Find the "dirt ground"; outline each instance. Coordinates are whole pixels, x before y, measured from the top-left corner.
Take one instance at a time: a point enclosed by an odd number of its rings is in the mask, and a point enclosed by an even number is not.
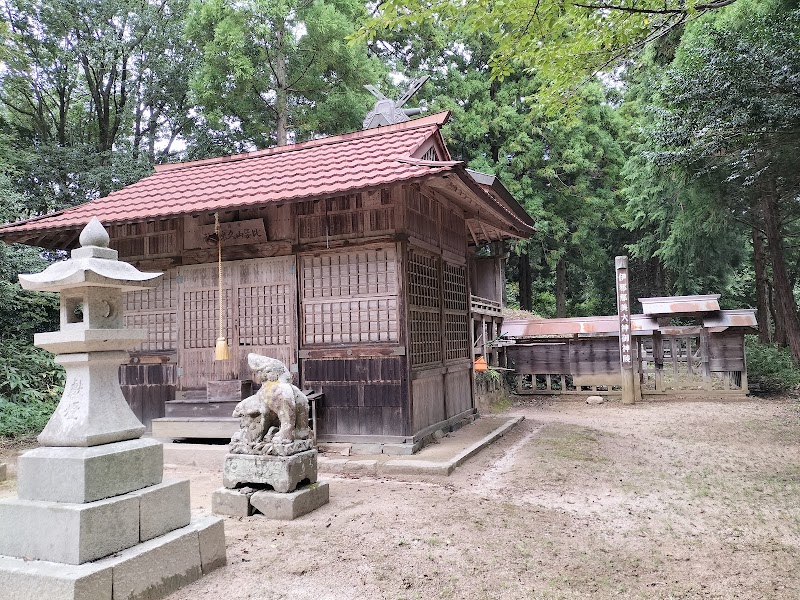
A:
[[[510,412],[526,419],[511,432],[449,476],[406,479],[330,478],[331,504],[289,524],[258,517],[225,520],[229,565],[170,596],[169,600],[295,599],[300,600],[592,598],[800,599],[800,403],[796,400],[695,401],[674,399],[625,407],[613,402],[593,407],[577,402],[539,400],[515,405]],[[211,491],[220,486],[220,473],[186,467],[166,467],[166,477],[191,477],[194,510],[209,512]],[[0,485],[0,497],[14,493],[12,481]]]

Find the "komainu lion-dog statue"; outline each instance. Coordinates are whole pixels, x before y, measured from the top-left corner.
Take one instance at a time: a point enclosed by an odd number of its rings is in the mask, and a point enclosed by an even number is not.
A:
[[[309,426],[309,403],[307,397],[292,383],[292,375],[282,361],[272,358],[252,353],[248,355],[248,364],[257,379],[263,383],[257,393],[242,400],[235,408],[232,416],[240,419],[240,429],[231,439],[230,452],[234,454],[268,454],[285,456],[314,448],[313,436]]]

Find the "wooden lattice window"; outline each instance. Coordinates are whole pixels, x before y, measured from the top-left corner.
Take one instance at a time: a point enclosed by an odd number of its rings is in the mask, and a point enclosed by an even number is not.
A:
[[[439,233],[438,229],[440,216],[439,211],[440,205],[436,200],[421,193],[418,186],[411,186],[408,190],[407,199],[408,213],[407,225],[409,233],[426,242],[438,245],[439,241]]]
[[[303,299],[310,299],[341,297],[352,297],[373,294],[397,294],[396,255],[394,249],[379,249],[310,257],[303,257]]]
[[[412,365],[416,366],[424,364],[442,362],[442,352],[441,317],[438,311],[435,312],[411,308],[410,312],[411,328],[411,351]]]
[[[438,258],[411,251],[409,252],[408,267],[409,302],[411,306],[432,308],[438,310],[440,303],[438,270],[437,266]]]
[[[443,307],[445,323],[445,359],[452,359],[469,357],[469,333],[468,304],[466,277],[466,267],[443,262],[442,268],[443,274]]]
[[[442,208],[441,212],[442,222],[442,246],[447,249],[461,256],[466,255],[466,225],[465,220],[461,214],[455,210]]]
[[[447,313],[445,316],[445,351],[447,360],[461,358],[465,358],[469,357],[469,320],[467,314],[455,314]]]
[[[267,346],[291,344],[291,321],[289,317],[291,296],[290,285],[274,285],[243,286],[238,289],[239,317],[239,346]]]
[[[445,310],[452,311],[458,311],[466,313],[468,309],[468,303],[466,281],[466,269],[464,266],[454,265],[445,262],[443,265],[443,297]]]
[[[442,325],[440,291],[438,271],[438,258],[414,251],[408,251],[408,285],[409,289],[411,354],[412,365],[418,365],[438,362],[442,361]]]
[[[215,346],[218,335],[219,302],[218,290],[200,290],[196,291],[186,291],[183,295],[183,316],[184,347],[188,349],[193,348],[210,348]],[[223,332],[231,332],[231,313],[226,313],[223,318]],[[224,290],[224,306],[232,306],[232,292],[230,288]]]
[[[305,342],[309,344],[330,343],[345,343],[382,342],[397,341],[398,335],[397,298],[386,298],[343,301],[317,302],[309,304],[304,307]]]
[[[124,294],[124,322],[126,327],[131,328],[147,329],[148,338],[142,345],[142,350],[149,350],[156,351],[177,349],[177,302],[178,298],[177,281],[177,270],[173,269],[165,273],[157,287],[131,292]]]
[[[302,257],[302,310],[304,318],[304,344],[311,344],[397,341],[399,337],[397,302],[397,292],[398,286],[396,253],[394,248],[389,248],[316,256]]]
[[[177,342],[177,315],[173,312],[171,313],[154,313],[125,315],[125,327],[133,329],[146,329],[149,338],[141,344],[141,350],[146,351],[155,351],[174,350]]]
[[[110,247],[117,250],[121,258],[170,256],[178,253],[177,219],[167,219],[154,221],[110,226],[108,229],[110,238]]]

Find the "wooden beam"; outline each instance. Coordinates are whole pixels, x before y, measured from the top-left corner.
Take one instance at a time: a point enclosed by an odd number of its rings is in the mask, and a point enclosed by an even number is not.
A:
[[[487,241],[491,241],[491,239],[485,229],[484,225],[482,221],[479,221],[479,224],[482,232],[484,236]]]
[[[468,230],[471,235],[476,246],[480,245],[479,244],[478,240],[468,220],[465,220]]]

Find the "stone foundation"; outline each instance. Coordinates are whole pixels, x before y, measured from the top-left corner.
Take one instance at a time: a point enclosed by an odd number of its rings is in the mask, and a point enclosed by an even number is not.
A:
[[[278,492],[285,493],[293,491],[302,482],[313,483],[317,481],[317,450],[315,449],[288,456],[230,454],[226,456],[223,473],[223,485],[228,489],[254,484],[259,486],[268,485]]]
[[[215,517],[206,517],[193,521],[188,525],[98,561],[75,565],[0,556],[0,600],[152,600],[163,598],[226,563],[225,540],[222,520]]]
[[[256,510],[267,518],[278,520],[293,520],[313,511],[329,502],[329,484],[325,482],[316,482],[299,487],[293,492],[283,493],[272,490],[234,489],[221,488],[215,491],[212,496],[212,511],[216,514],[241,517],[252,516]]]
[[[131,440],[87,448],[45,447],[30,451],[19,458],[18,481],[20,497],[0,501],[0,600],[157,600],[225,563],[224,525],[220,518],[213,516],[191,522],[189,480],[162,480],[163,446],[152,440]]]

